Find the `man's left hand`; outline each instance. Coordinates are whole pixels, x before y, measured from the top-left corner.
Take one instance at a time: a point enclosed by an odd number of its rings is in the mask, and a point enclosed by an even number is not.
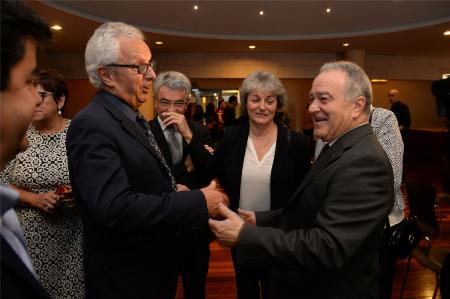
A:
[[[218,240],[222,245],[230,247],[235,246],[241,230],[245,222],[235,213],[226,207],[224,204],[220,203],[216,209],[216,213],[217,217],[223,218],[225,220],[217,220],[209,219],[209,224],[210,228],[216,236]]]
[[[176,112],[163,112],[162,115],[163,121],[166,126],[168,126],[173,125],[186,141],[189,144],[192,139],[192,132],[189,127],[184,115],[180,114]]]

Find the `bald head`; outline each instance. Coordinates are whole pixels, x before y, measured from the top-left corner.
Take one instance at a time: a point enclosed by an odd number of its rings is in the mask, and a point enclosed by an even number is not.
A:
[[[397,89],[391,89],[388,93],[389,102],[392,104],[398,102],[399,100],[399,96],[398,98],[399,92],[399,90]]]

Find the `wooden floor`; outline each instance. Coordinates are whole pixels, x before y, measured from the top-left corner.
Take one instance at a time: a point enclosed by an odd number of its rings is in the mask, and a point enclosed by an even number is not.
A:
[[[222,247],[214,241],[211,245],[211,253],[210,266],[207,279],[206,294],[206,299],[232,299],[236,298],[236,293],[234,279],[234,273],[230,254],[228,249]],[[408,277],[408,283],[403,298],[408,299],[427,299],[432,297],[435,285],[435,274],[421,266],[417,261],[413,259]],[[442,191],[442,182],[440,177],[436,170],[439,168],[439,161],[412,162],[407,171],[408,178],[431,180],[438,191]],[[445,247],[450,247],[450,204],[441,204],[440,209],[442,216],[441,226],[442,230],[440,237],[432,241],[434,245]],[[399,298],[404,272],[406,268],[406,260],[398,263],[396,276],[394,284],[392,298],[395,299]],[[179,283],[177,299],[182,299],[182,288]],[[437,298],[441,298],[439,292]]]

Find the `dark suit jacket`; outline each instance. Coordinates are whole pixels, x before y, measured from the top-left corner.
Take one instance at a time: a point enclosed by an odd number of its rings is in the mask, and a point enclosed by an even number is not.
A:
[[[377,139],[373,134],[370,125],[366,124],[347,133],[336,141],[333,145],[314,165],[284,209],[277,211],[257,213],[257,223],[268,227],[244,225],[237,243],[238,261],[243,264],[273,267],[271,270],[270,289],[271,298],[296,298],[300,295],[306,298],[379,298],[379,267],[378,254],[381,244],[384,223],[393,203],[393,176],[390,162]]]
[[[183,140],[183,160],[174,165],[173,162],[169,146],[157,118],[153,118],[149,123],[156,140],[165,158],[168,163],[177,182],[185,185],[191,189],[197,189],[208,185],[213,177],[213,156],[205,149],[204,144],[212,145],[212,141],[208,129],[205,127],[188,121],[188,124],[193,134],[192,141],[188,144]],[[184,163],[188,156],[190,156],[194,167],[194,171],[188,172]]]
[[[411,125],[411,118],[409,108],[407,105],[400,101],[399,101],[392,104],[390,109],[396,116],[399,126],[403,126],[405,130],[409,129]]]
[[[67,143],[70,177],[75,198],[80,207],[85,229],[85,262],[86,294],[87,298],[174,298],[177,281],[177,272],[175,260],[175,248],[176,232],[185,226],[206,222],[208,217],[206,204],[203,194],[199,191],[171,193],[170,179],[140,128],[113,104],[118,98],[102,90],[95,97],[92,102],[73,119],[67,135]]]
[[[306,146],[305,138],[302,134],[292,131],[288,134],[288,129],[277,123],[278,131],[276,149],[272,168],[270,182],[271,186],[271,209],[277,209],[283,207],[286,203],[306,174],[309,168],[310,163]],[[235,210],[239,207],[240,193],[242,170],[249,131],[249,123],[247,121],[239,125],[228,127],[227,128],[215,154],[216,171],[219,182],[229,197],[230,203],[230,209]]]
[[[28,269],[3,237],[4,236],[0,236],[0,251],[1,257],[0,280],[0,297],[4,299],[23,299],[27,298],[32,299],[50,298],[50,297],[34,276]]]

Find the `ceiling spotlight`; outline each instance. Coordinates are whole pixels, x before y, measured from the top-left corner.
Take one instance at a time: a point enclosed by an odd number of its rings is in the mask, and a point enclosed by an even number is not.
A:
[[[387,79],[371,79],[370,81],[373,83],[386,83],[387,81]]]
[[[350,43],[343,43],[342,46],[345,47],[349,47],[350,45]]]
[[[329,7],[326,8],[326,13],[329,13],[327,14],[331,13],[331,8]]]
[[[194,5],[193,8],[194,10],[198,10],[199,6],[198,8],[198,5]]]
[[[254,45],[249,45],[249,49],[254,49],[257,47]]]
[[[161,45],[165,42],[160,41],[156,41],[155,44],[157,45]]]
[[[446,30],[443,34],[446,36],[450,36],[450,30]]]
[[[54,24],[56,25],[51,26],[51,29],[55,31],[59,31],[63,29],[62,28],[60,25]]]
[[[262,15],[260,16],[264,15],[264,11],[260,10],[262,11],[259,11],[259,15]]]

